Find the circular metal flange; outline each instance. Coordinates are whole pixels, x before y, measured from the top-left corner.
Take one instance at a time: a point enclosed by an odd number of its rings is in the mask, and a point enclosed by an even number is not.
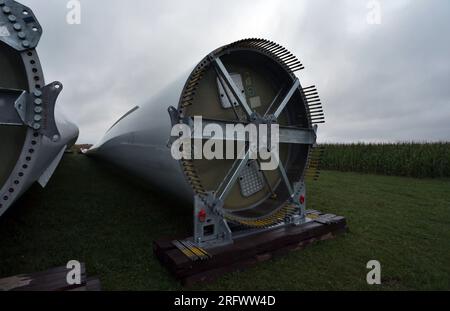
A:
[[[40,122],[42,118],[40,114],[43,111],[39,109],[40,90],[45,84],[44,78],[39,58],[35,49],[30,49],[16,52],[19,55],[22,62],[27,81],[28,87],[24,90],[32,94],[36,98],[35,121],[34,129],[27,127],[25,138],[20,155],[17,160],[15,167],[12,170],[10,176],[6,180],[3,185],[0,185],[0,215],[4,213],[7,209],[17,198],[23,191],[26,186],[28,177],[34,164],[41,145],[42,137],[37,131],[40,127]],[[7,48],[4,43],[0,43],[0,48]],[[4,4],[0,9],[3,8],[3,13],[6,6]],[[17,38],[20,39],[20,31]],[[27,11],[30,15],[32,11]]]
[[[270,208],[265,207],[255,213],[268,199],[270,195],[265,197],[251,206],[238,210],[231,210],[222,207],[219,212],[229,221],[249,227],[268,227],[283,222],[288,218],[298,212],[298,202],[300,194],[304,189],[303,179],[313,144],[309,144],[300,149],[295,146],[290,146],[287,161],[287,176],[297,178],[292,182],[297,186],[292,191],[291,195],[285,191],[278,191],[276,201],[278,206]],[[179,104],[178,111],[181,119],[189,116],[189,109],[195,102],[202,80],[212,66],[215,58],[227,57],[232,54],[244,51],[254,53],[266,57],[268,61],[276,65],[286,80],[292,83],[296,81],[295,71],[303,69],[303,66],[294,55],[278,44],[264,39],[244,39],[218,49],[203,59],[194,69],[186,83]],[[315,121],[311,115],[307,97],[299,82],[297,87],[293,89],[297,97],[296,105],[289,105],[290,112],[296,114],[292,119],[303,124],[302,126],[312,130]],[[196,194],[202,196],[207,196],[211,189],[207,189],[193,160],[181,160],[181,165],[187,179]],[[247,122],[254,123],[267,122],[274,123],[272,115],[263,117],[253,114],[247,118]],[[274,185],[274,189],[280,189],[281,180]],[[289,165],[295,163],[297,165]]]

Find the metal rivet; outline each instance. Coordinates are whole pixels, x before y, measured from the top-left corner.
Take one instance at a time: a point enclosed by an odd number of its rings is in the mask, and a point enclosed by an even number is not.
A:
[[[15,22],[17,19],[15,15],[9,15],[8,18],[10,22]]]
[[[42,100],[38,98],[34,100],[35,105],[39,105],[38,106],[42,104]]]
[[[35,115],[34,118],[35,121],[37,122],[41,121],[42,117],[39,115]]]
[[[3,12],[6,14],[10,14],[11,12],[11,8],[7,6],[4,6],[3,8]]]
[[[35,113],[41,113],[43,109],[41,108],[43,107],[35,107],[34,109]]]
[[[13,26],[13,27],[16,31],[20,31],[22,28],[22,27],[19,23],[15,23]]]
[[[37,123],[36,122],[33,126],[34,129],[36,130],[40,129],[41,125]]]
[[[35,91],[34,89],[33,95],[36,97],[41,97],[42,93],[43,92],[37,89]]]
[[[20,39],[25,39],[26,37],[26,33],[24,32],[20,32],[19,31],[18,36]]]
[[[29,47],[30,45],[30,43],[26,40],[25,39],[22,43],[23,46],[25,47]]]

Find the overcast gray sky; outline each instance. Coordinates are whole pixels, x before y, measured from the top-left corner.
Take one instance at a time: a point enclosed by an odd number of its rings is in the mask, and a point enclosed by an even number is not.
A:
[[[381,24],[369,24],[366,17],[373,12],[367,7],[369,0],[292,0],[241,1],[231,0],[154,1],[150,0],[82,0],[81,25],[70,25],[66,23],[67,0],[21,0],[33,9],[45,31],[38,48],[47,82],[58,80],[65,84],[58,105],[80,126],[80,143],[95,143],[116,120],[132,107],[144,103],[162,88],[192,67],[209,52],[218,47],[246,37],[267,38],[285,46],[300,58],[306,69],[297,73],[303,85],[315,84],[318,88],[324,105],[327,123],[320,128],[320,141],[325,142],[450,140],[450,0],[381,0]]]

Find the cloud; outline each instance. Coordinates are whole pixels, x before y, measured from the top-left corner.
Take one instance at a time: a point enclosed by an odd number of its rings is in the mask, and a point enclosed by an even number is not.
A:
[[[58,105],[81,126],[80,142],[96,142],[120,116],[134,106],[144,103],[164,87],[191,68],[204,56],[215,48],[245,37],[264,37],[284,45],[302,59],[306,69],[298,74],[304,85],[314,84],[318,86],[328,121],[320,130],[320,141],[345,141],[450,140],[450,41],[447,33],[450,28],[450,3],[446,0],[414,1],[381,1],[381,25],[370,25],[366,22],[368,1],[334,1],[330,0],[288,1],[174,1],[158,1],[136,0],[128,2],[116,0],[82,0],[82,25],[67,25],[66,20],[66,0],[22,0],[33,9],[44,29],[44,34],[38,48],[47,82],[59,80],[65,85]]]

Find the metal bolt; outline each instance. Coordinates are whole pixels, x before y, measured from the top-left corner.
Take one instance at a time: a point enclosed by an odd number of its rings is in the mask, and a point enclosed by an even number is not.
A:
[[[38,123],[34,123],[33,128],[36,130],[40,129],[41,125]]]
[[[52,139],[54,141],[52,142],[56,142],[59,141],[60,137],[59,135],[54,135]]]
[[[11,12],[11,8],[7,6],[4,6],[3,8],[3,12],[6,14],[10,14]]]
[[[38,98],[34,100],[35,105],[39,105],[38,106],[42,104],[42,100]]]
[[[26,37],[26,33],[24,32],[20,32],[19,31],[18,36],[20,39],[25,39]]]
[[[15,22],[17,19],[15,15],[9,15],[8,18],[10,22]]]
[[[22,42],[22,45],[25,47],[29,47],[30,45],[29,41],[25,40]]]
[[[38,122],[41,121],[42,117],[39,115],[34,115],[34,120]]]
[[[5,0],[0,0],[0,6],[4,6],[5,4]]]
[[[13,27],[16,31],[20,31],[22,28],[22,27],[19,23],[15,23],[13,26]]]
[[[42,110],[42,107],[35,107],[34,109],[35,113],[39,113],[38,114],[42,112],[43,108]]]
[[[37,89],[33,91],[33,93],[35,97],[41,97],[42,93],[43,92]]]

